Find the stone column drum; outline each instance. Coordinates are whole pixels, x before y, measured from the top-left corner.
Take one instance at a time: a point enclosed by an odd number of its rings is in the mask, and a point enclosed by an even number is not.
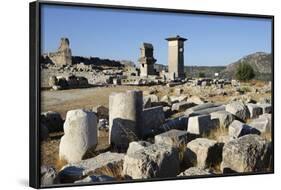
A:
[[[140,133],[141,125],[141,121],[143,105],[143,98],[142,91],[128,91],[124,93],[112,93],[109,97],[109,143],[115,146],[125,148],[128,146],[129,142],[133,141],[137,139]]]

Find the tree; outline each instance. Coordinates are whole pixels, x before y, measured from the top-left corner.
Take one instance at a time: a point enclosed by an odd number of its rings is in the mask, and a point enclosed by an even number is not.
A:
[[[201,72],[200,71],[198,75],[199,77],[200,78],[205,78],[205,73]]]
[[[236,70],[236,74],[235,72],[236,79],[243,81],[247,81],[253,79],[255,76],[254,70],[253,70],[252,66],[246,63],[241,63],[237,66],[239,67]]]

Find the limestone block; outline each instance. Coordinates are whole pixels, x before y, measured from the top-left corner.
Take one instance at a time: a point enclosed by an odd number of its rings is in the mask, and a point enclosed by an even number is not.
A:
[[[248,104],[247,105],[248,109],[250,113],[250,118],[256,118],[263,113],[263,109],[258,105],[250,103]]]
[[[229,128],[228,133],[230,137],[238,138],[245,135],[250,134],[255,134],[259,135],[260,133],[261,132],[256,129],[248,125],[237,120],[234,120],[229,126]]]
[[[225,173],[240,172],[260,172],[264,171],[268,168],[271,154],[270,148],[270,144],[263,139],[257,135],[246,135],[242,137],[231,141],[230,141],[224,145],[223,150],[223,158],[221,166],[221,170]]]
[[[64,135],[61,139],[59,150],[59,155],[60,159],[64,159],[69,163],[77,162],[82,160],[87,151],[95,149],[97,143],[97,119],[94,113],[86,111],[79,109],[73,110],[67,112],[66,116],[66,120],[64,124]]]
[[[144,141],[135,141],[130,143],[128,148],[127,150],[127,154],[133,154],[137,151],[146,147],[147,147],[151,145],[151,143]]]
[[[176,111],[178,112],[183,111],[189,108],[194,106],[196,104],[184,101],[181,102],[172,104],[172,111]]]
[[[190,166],[195,166],[201,168],[208,168],[208,167],[216,165],[220,163],[222,159],[222,144],[217,142],[217,141],[204,138],[198,138],[188,143],[187,146],[186,151],[184,155],[184,159],[187,165]]]
[[[189,168],[183,172],[181,172],[178,176],[178,177],[183,176],[196,176],[207,175],[211,175],[211,174],[208,170],[196,167],[191,167]]]
[[[231,103],[226,105],[226,111],[230,112],[231,113],[240,119],[245,121],[247,119],[250,117],[250,114],[248,109],[246,105],[240,102],[233,102]]]
[[[211,119],[210,115],[202,115],[198,116],[194,116],[189,118],[188,123],[187,131],[190,133],[199,135],[208,134],[210,133],[212,129],[216,129],[215,128]]]
[[[180,166],[179,155],[177,149],[165,144],[155,144],[139,150],[132,154],[126,154],[123,167],[123,175],[127,175],[132,177],[134,179],[147,179],[152,178],[175,177],[179,172],[179,164]]]
[[[177,147],[182,147],[186,145],[189,141],[188,134],[186,131],[176,130],[177,129],[173,129],[171,130],[166,132],[155,136],[155,143],[161,144],[165,144],[173,146],[179,148]]]
[[[235,118],[234,115],[233,115],[230,113],[226,111],[219,111],[211,113],[211,117],[212,121],[214,119],[218,119],[219,121],[219,123],[220,127],[224,128],[228,128],[228,127],[232,122]]]

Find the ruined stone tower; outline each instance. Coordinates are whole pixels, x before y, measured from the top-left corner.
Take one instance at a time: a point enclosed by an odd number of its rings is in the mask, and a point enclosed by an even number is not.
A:
[[[177,35],[176,37],[171,37],[166,39],[168,42],[168,70],[170,79],[172,80],[185,78],[184,69],[184,41],[188,40]]]
[[[68,38],[61,38],[60,45],[57,52],[53,52],[48,54],[48,56],[53,63],[57,65],[68,65],[72,64],[72,56],[71,49],[69,47],[69,42]]]
[[[143,77],[147,77],[149,75],[154,75],[154,64],[156,61],[153,56],[153,48],[152,44],[148,43],[143,43],[140,49],[141,51],[141,56],[138,61],[139,61],[140,65],[140,76]]]

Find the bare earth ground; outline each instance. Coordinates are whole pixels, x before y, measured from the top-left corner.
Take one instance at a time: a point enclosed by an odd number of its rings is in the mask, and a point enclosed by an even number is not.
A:
[[[91,109],[96,106],[101,105],[108,107],[109,95],[113,92],[124,92],[128,90],[140,90],[144,91],[144,95],[149,90],[157,89],[156,95],[160,98],[165,95],[173,95],[174,88],[179,88],[183,87],[184,91],[183,94],[190,95],[195,95],[199,96],[203,95],[203,91],[208,94],[213,94],[212,90],[208,89],[192,89],[195,87],[185,87],[181,85],[174,87],[168,87],[159,85],[151,87],[143,86],[119,86],[99,87],[80,89],[62,90],[58,91],[44,90],[41,91],[41,111],[54,111],[59,112],[64,120],[67,111],[74,109]],[[60,139],[64,132],[54,133],[50,134],[50,138],[46,141],[42,142],[41,147],[41,165],[52,165],[59,169],[63,166],[63,163],[59,163],[59,145]],[[230,92],[227,96],[220,95],[216,95],[206,98],[206,100],[211,101],[218,103],[227,103],[233,96]],[[99,139],[99,143],[96,149],[97,153],[98,152],[105,150],[109,147],[108,142],[108,134],[106,133],[101,137]],[[258,99],[265,96],[270,98],[270,94],[258,94],[252,93],[248,96],[255,100],[260,100]],[[231,87],[225,87],[224,91],[231,90]],[[264,84],[253,84],[257,88]],[[249,86],[254,87],[250,83]]]

